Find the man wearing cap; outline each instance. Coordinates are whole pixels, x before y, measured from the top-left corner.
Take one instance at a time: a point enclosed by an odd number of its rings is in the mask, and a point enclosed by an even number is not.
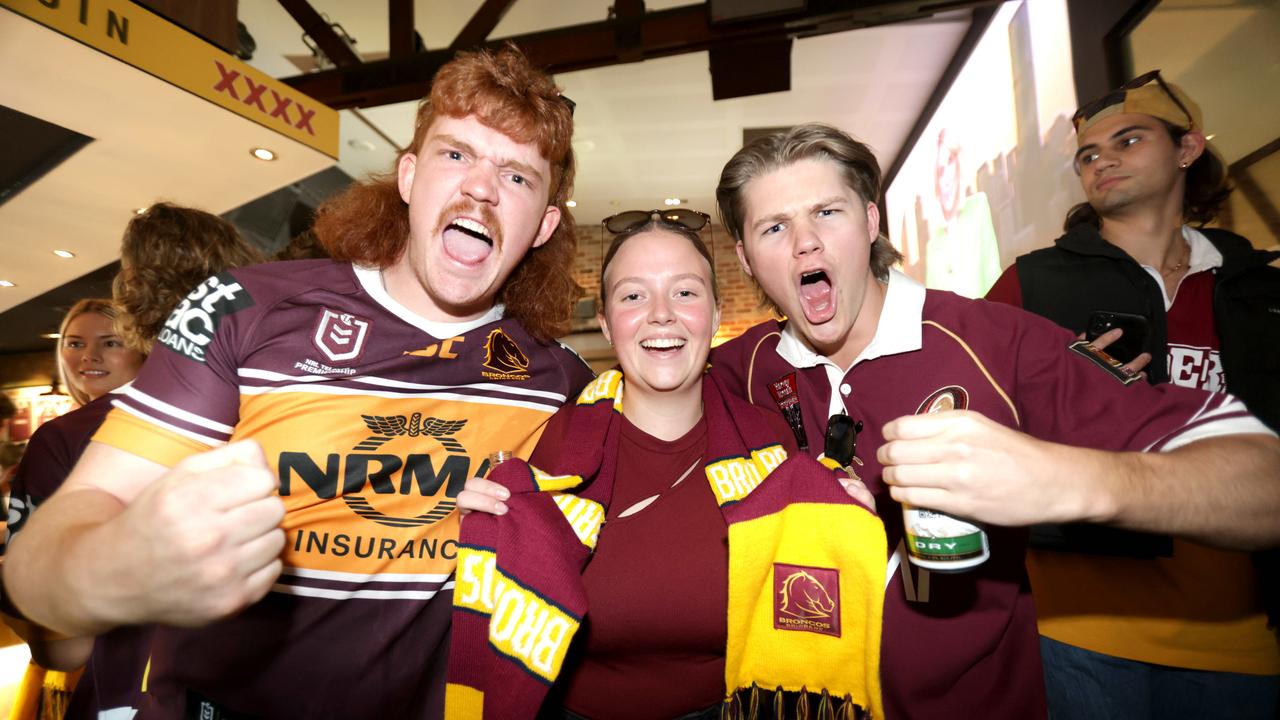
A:
[[[1274,430],[1280,425],[1280,253],[1255,250],[1246,239],[1226,231],[1199,227],[1213,219],[1230,191],[1221,161],[1207,148],[1199,107],[1154,71],[1081,108],[1074,117],[1079,147],[1074,163],[1088,201],[1068,212],[1065,234],[1052,246],[1018,258],[990,291],[987,298],[1019,305],[1081,333],[1095,310],[1143,315],[1149,327],[1144,352],[1129,365],[1146,370],[1149,380],[1234,394]],[[1275,571],[1261,572],[1264,557],[1219,550],[1185,540],[1153,542],[1151,537],[1114,536],[1099,546],[1097,529],[1069,525],[1054,550],[1033,551],[1028,562],[1038,615],[1050,710],[1056,718],[1096,717],[1100,707],[1117,717],[1276,717],[1280,692],[1280,651],[1263,609],[1260,581],[1276,582]],[[1115,341],[1122,331],[1113,330],[1099,342]]]

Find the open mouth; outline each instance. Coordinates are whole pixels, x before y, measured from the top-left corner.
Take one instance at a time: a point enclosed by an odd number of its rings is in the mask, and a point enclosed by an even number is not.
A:
[[[671,355],[677,353],[687,344],[687,340],[680,338],[651,338],[640,342],[641,348],[650,353],[654,353],[660,355]]]
[[[802,308],[807,319],[811,322],[823,322],[829,319],[834,313],[834,304],[832,300],[832,282],[825,271],[816,270],[802,273],[800,277],[800,283],[799,292],[802,303]]]
[[[453,259],[466,264],[477,264],[482,262],[492,253],[494,245],[491,232],[484,224],[467,217],[460,217],[455,219],[446,226],[443,232],[446,250]]]

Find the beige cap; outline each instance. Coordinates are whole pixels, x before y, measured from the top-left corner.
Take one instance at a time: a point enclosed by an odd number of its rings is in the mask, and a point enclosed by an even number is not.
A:
[[[1071,119],[1078,134],[1082,133],[1095,123],[1109,116],[1122,113],[1135,113],[1153,116],[1183,130],[1203,129],[1203,120],[1199,106],[1193,101],[1177,86],[1162,79],[1158,70],[1142,75],[1118,89],[1081,107]]]

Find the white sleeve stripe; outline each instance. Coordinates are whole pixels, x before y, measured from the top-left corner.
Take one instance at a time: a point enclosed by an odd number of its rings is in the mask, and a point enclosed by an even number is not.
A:
[[[454,589],[454,583],[450,581],[437,590],[413,591],[371,590],[338,590],[276,584],[272,588],[273,592],[310,597],[318,597],[338,600],[357,599],[402,600],[427,600],[432,598],[441,591]]]
[[[139,410],[119,403],[116,407],[149,423],[160,427],[166,430],[211,447],[217,447],[227,444],[227,439],[216,439],[187,430],[164,422],[151,415],[144,414]]]
[[[1228,394],[1229,395],[1222,395],[1218,403],[1218,407],[1213,409],[1203,408],[1193,416],[1192,421],[1196,421],[1208,419],[1226,414],[1238,412],[1243,412],[1248,413],[1248,410],[1244,403],[1237,398]]]
[[[1221,400],[1228,396],[1209,393],[1200,408],[1192,415],[1188,422],[1194,421],[1206,413],[1210,412],[1210,408],[1216,401],[1221,402]]]
[[[356,582],[394,582],[417,583],[443,583],[451,577],[452,573],[438,574],[380,573],[372,574],[316,570],[301,568],[286,567],[282,570],[282,574],[315,579]]]
[[[202,427],[229,435],[234,431],[234,427],[207,419],[142,392],[136,386],[130,388],[126,394],[127,397],[151,408],[176,418]],[[124,407],[120,402],[116,401],[116,407]]]
[[[240,368],[237,373],[242,377],[278,382],[315,383],[338,380],[391,388],[431,391],[436,390],[452,390],[463,388],[551,399],[563,404],[568,399],[564,394],[491,383],[476,383],[452,385],[440,385],[416,383],[372,376],[345,376],[289,375],[272,371],[250,368]]]
[[[437,398],[459,402],[524,408],[547,413],[553,413],[559,409],[559,405],[541,401],[508,399],[477,395],[469,395],[446,392],[430,392],[422,391],[413,393],[369,390],[322,385],[316,386],[242,386],[238,388],[242,395],[250,396],[290,392],[384,398],[391,399],[420,398]]]
[[[1241,415],[1207,422],[1184,429],[1152,445],[1161,452],[1167,452],[1190,444],[1197,441],[1217,437],[1234,435],[1257,434],[1276,436],[1276,434],[1251,415],[1243,414]]]

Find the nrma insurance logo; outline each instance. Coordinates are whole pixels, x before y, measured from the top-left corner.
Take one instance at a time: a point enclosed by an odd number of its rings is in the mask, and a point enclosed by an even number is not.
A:
[[[370,434],[346,453],[331,453],[321,458],[302,452],[282,452],[279,459],[280,495],[285,496],[309,490],[321,499],[340,498],[357,516],[380,525],[397,528],[419,527],[432,524],[444,518],[456,507],[456,497],[469,477],[485,475],[489,460],[483,458],[475,468],[465,447],[454,436],[467,424],[468,420],[448,420],[414,413],[410,415],[361,415],[363,422]],[[404,439],[413,440],[414,452],[389,452],[390,446],[405,447]],[[436,499],[423,513],[409,514],[406,509],[423,509],[422,499]]]

